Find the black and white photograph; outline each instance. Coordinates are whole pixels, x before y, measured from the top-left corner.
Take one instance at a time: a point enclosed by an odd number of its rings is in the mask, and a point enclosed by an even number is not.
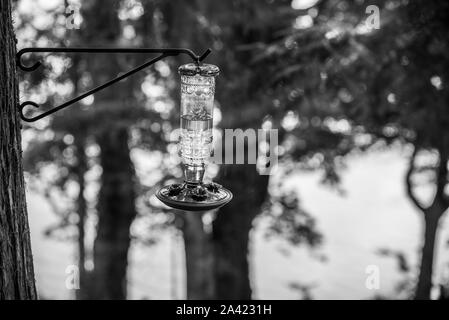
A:
[[[281,308],[274,301],[294,302],[298,310],[302,300],[449,300],[449,83],[449,1],[443,0],[0,0],[0,300],[144,300],[153,305],[169,300],[161,316],[204,318],[275,316]]]

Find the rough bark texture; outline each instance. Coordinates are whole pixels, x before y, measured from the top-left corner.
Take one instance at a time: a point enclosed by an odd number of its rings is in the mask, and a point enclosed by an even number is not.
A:
[[[229,165],[222,169],[223,174],[219,182],[234,192],[234,198],[230,203],[220,209],[213,225],[214,263],[215,291],[217,299],[251,299],[251,289],[249,275],[248,256],[249,233],[252,227],[252,223],[255,217],[259,214],[267,193],[268,180],[268,176],[261,176],[256,170],[254,165]]]
[[[101,299],[126,299],[127,292],[126,288],[127,284],[126,279],[128,260],[128,251],[130,244],[130,226],[136,215],[134,184],[134,169],[129,154],[127,128],[116,128],[112,131],[104,132],[98,139],[101,149],[101,165],[103,169],[101,181],[101,188],[98,201],[98,217],[97,234],[94,245],[94,298]]]
[[[0,299],[37,299],[35,285],[34,274],[25,196],[25,189],[22,164],[20,122],[17,110],[18,100],[18,83],[15,62],[16,45],[12,22],[10,0],[0,0],[0,48],[1,52],[0,63],[0,203]]]
[[[186,257],[187,299],[191,300],[208,299],[214,298],[213,263],[212,247],[209,234],[204,229],[201,213],[191,212],[183,212],[183,235]]]

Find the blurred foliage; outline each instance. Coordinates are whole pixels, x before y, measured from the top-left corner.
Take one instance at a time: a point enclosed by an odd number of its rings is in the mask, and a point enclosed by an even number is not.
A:
[[[415,284],[414,277],[412,273],[412,269],[405,253],[399,250],[395,250],[388,248],[382,248],[378,250],[377,254],[384,257],[394,259],[396,264],[400,279],[394,286],[393,292],[386,295],[381,296],[377,295],[376,298],[379,299],[412,299],[414,294]]]
[[[292,191],[289,193],[281,193],[278,197],[272,196],[265,209],[266,215],[269,219],[269,226],[266,232],[267,237],[270,238],[274,236],[279,237],[285,237],[291,244],[296,245],[306,244],[312,247],[319,245],[322,241],[322,236],[316,229],[316,223],[313,217],[302,209],[296,192]]]
[[[284,99],[281,105],[306,118],[317,116],[315,123],[326,129],[326,124],[353,136],[353,140],[343,142],[343,150],[357,148],[364,149],[379,140],[389,144],[395,141],[414,144],[419,149],[439,149],[442,144],[446,147],[445,129],[448,125],[447,108],[447,88],[444,84],[448,76],[448,59],[446,54],[448,47],[447,21],[448,5],[446,1],[436,1],[431,4],[421,1],[333,1],[318,1],[313,25],[304,29],[291,28],[283,39],[266,47],[266,54],[262,56],[270,67],[281,90],[285,92],[286,82],[291,95],[283,94]],[[380,30],[370,29],[365,25],[365,9],[368,4],[380,7]],[[331,141],[335,147],[340,147],[330,136],[319,141]],[[301,128],[300,120],[295,129]],[[298,138],[304,135],[296,134]]]

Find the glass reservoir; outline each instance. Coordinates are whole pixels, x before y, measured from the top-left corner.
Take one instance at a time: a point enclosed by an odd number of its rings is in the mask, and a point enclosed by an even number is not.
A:
[[[179,148],[179,152],[182,159],[182,164],[186,183],[200,183],[203,178],[206,164],[211,154],[213,137],[212,135],[213,119],[213,111],[215,84],[215,78],[219,72],[218,67],[208,64],[204,64],[200,66],[192,63],[180,67],[179,72],[181,76],[181,130]]]
[[[179,71],[181,78],[181,99],[179,153],[181,159],[184,176],[184,184],[174,184],[162,188],[156,195],[164,204],[175,208],[193,211],[201,211],[217,208],[229,202],[232,198],[232,192],[215,183],[203,184],[204,173],[213,148],[213,116],[215,81],[219,73],[219,69],[216,65],[192,63],[180,66]]]

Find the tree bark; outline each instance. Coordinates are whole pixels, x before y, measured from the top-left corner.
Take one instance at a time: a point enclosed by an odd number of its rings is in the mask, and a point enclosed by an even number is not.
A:
[[[268,182],[268,176],[259,175],[254,165],[227,165],[222,168],[223,173],[219,182],[234,192],[234,199],[228,204],[220,209],[213,224],[214,264],[214,271],[216,299],[251,299],[252,294],[249,275],[248,255],[249,233],[252,227],[252,223],[255,217],[260,213],[261,207],[266,197]]]
[[[212,299],[214,296],[213,262],[212,248],[210,240],[210,236],[204,229],[201,213],[189,212],[183,212],[183,225],[182,227],[186,259],[187,295],[187,299],[191,300]]]
[[[420,270],[415,295],[415,300],[430,300],[431,296],[432,282],[434,251],[439,220],[445,210],[435,205],[425,211],[424,216],[424,241],[422,249]]]
[[[128,260],[128,251],[130,244],[130,226],[136,215],[134,181],[135,172],[129,154],[128,133],[126,128],[116,128],[100,133],[98,140],[101,150],[100,162],[103,169],[101,180],[101,187],[97,206],[98,214],[97,234],[94,244],[94,299],[126,299],[127,293],[127,284],[126,279]]]
[[[0,48],[1,52],[0,63],[0,209],[0,299],[37,299],[35,282],[25,195],[25,187],[23,175],[20,124],[17,108],[19,100],[18,89],[18,82],[15,63],[16,42],[12,24],[10,1],[0,0]]]

